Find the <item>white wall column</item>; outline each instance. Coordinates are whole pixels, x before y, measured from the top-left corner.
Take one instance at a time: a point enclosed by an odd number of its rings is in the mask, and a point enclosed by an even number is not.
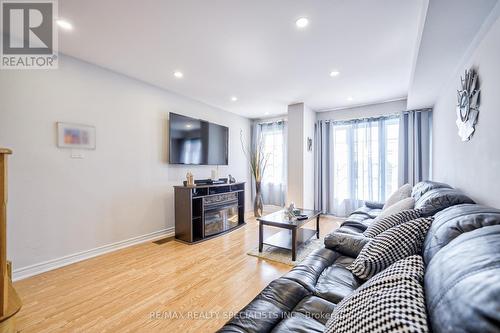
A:
[[[303,103],[288,105],[288,182],[287,203],[294,202],[297,207],[313,209],[314,205],[314,126],[316,114]],[[308,137],[313,141],[312,150],[308,150]]]

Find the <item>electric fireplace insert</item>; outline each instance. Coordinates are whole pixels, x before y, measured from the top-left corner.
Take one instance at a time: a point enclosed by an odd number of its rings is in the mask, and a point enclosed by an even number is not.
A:
[[[237,193],[229,193],[225,194],[215,195],[204,198],[204,233],[205,237],[217,234],[228,230],[238,225],[239,218]]]

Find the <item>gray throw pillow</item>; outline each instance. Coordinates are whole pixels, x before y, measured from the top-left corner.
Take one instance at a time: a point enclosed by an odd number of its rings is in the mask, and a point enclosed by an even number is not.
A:
[[[381,233],[371,240],[361,251],[353,263],[347,267],[354,275],[363,280],[367,280],[376,274],[382,271],[395,262],[406,257],[417,254],[421,254],[423,243],[427,232],[433,220],[433,216],[428,218],[421,218],[406,222]]]
[[[427,322],[427,318],[423,286],[424,266],[422,258],[416,255],[398,261],[382,272],[373,277],[351,294],[343,299],[335,308],[330,318],[326,324],[325,333],[382,333],[417,332],[426,333],[430,331]]]
[[[391,195],[386,201],[383,207],[383,209],[387,209],[389,207],[402,200],[410,197],[412,192],[413,187],[409,184],[405,184],[402,186]]]
[[[388,216],[393,215],[400,212],[404,210],[414,209],[415,205],[415,201],[414,199],[410,197],[399,201],[391,206],[383,210],[380,213],[375,219],[375,220],[379,220]]]
[[[372,223],[363,233],[364,236],[372,238],[385,231],[400,224],[416,219],[420,217],[420,212],[417,210],[405,210],[400,212],[393,215],[388,216],[381,219],[374,220]]]
[[[351,257],[357,257],[362,249],[371,239],[360,234],[354,235],[354,234],[338,232],[339,231],[328,234],[325,238],[324,243],[326,248],[330,249]]]

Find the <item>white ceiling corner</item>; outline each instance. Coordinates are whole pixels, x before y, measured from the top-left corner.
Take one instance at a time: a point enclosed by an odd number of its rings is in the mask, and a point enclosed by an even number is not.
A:
[[[499,10],[494,11],[495,6],[498,6],[498,0],[440,0],[436,1],[430,0],[428,7],[417,56],[408,93],[408,109],[417,109],[433,106],[443,87],[457,70],[472,45],[492,14],[498,15]]]

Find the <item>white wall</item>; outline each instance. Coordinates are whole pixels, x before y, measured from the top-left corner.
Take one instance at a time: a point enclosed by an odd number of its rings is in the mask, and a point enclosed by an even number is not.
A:
[[[349,108],[333,110],[332,111],[316,112],[317,120],[347,120],[371,117],[374,117],[386,115],[395,114],[406,110],[406,100],[399,100],[390,102],[367,105]]]
[[[238,180],[247,182],[247,205],[250,210],[250,173],[240,146],[240,129],[244,133],[246,140],[250,141],[250,120],[203,104],[69,57],[61,56],[59,69],[50,71],[0,71],[0,146],[12,148],[14,152],[10,159],[8,218],[8,254],[16,269],[158,231],[172,232],[174,226],[173,185],[181,184],[190,169],[198,179],[210,177],[211,166],[188,167],[169,165],[167,161],[167,118],[170,111],[215,122],[230,127],[229,167],[219,167],[219,175],[223,176],[231,173]],[[83,151],[85,159],[71,159],[69,150],[56,148],[55,124],[59,121],[94,125],[97,131],[97,150]]]
[[[500,86],[500,20],[497,20],[468,60],[464,64],[459,73],[446,86],[441,93],[434,107],[433,124],[433,176],[435,180],[445,182],[463,190],[479,203],[489,205],[500,208],[500,182],[498,174],[500,167],[500,95],[498,91]],[[481,102],[479,120],[475,133],[470,142],[462,142],[457,134],[456,119],[456,91],[459,86],[460,76],[465,68],[476,67],[480,76]]]

